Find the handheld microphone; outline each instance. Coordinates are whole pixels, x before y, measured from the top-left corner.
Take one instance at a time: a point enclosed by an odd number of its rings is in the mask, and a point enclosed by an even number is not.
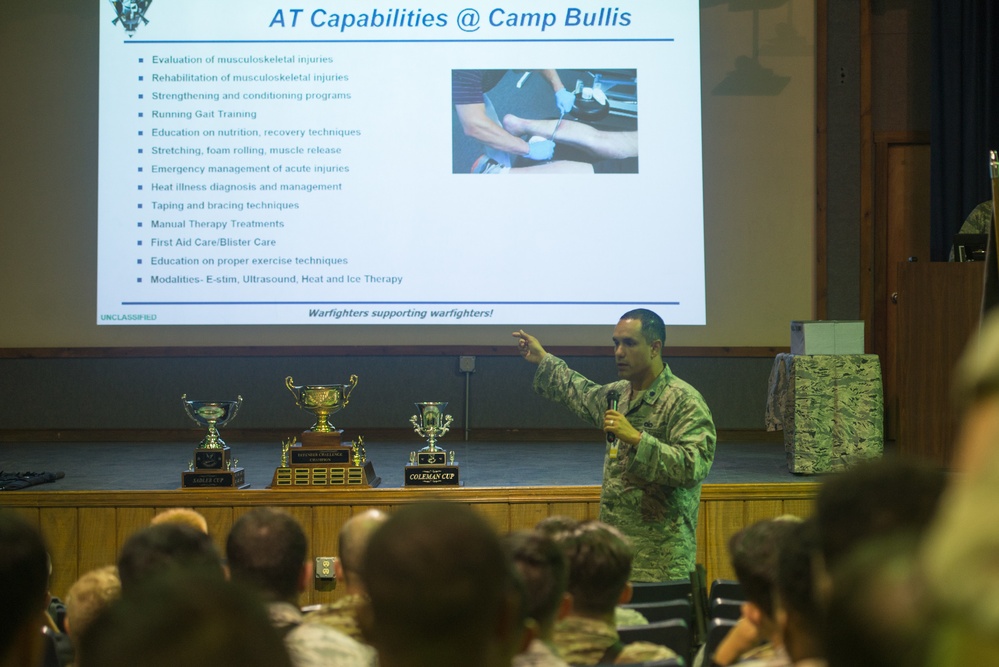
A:
[[[610,390],[607,395],[607,409],[616,411],[618,409],[619,395],[618,391]],[[606,439],[609,444],[615,443],[616,437],[614,433],[608,432],[606,435]]]
[[[613,460],[617,458],[618,454],[618,444],[616,436],[613,432],[606,432],[606,440],[609,446],[609,450],[608,454],[609,458]],[[618,410],[619,393],[617,391],[611,390],[607,395],[607,410]]]

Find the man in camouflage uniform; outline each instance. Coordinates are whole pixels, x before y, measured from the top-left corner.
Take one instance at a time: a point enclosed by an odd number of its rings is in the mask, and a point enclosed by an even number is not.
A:
[[[553,635],[553,643],[565,661],[573,665],[628,664],[675,658],[677,653],[667,647],[643,641],[622,644],[614,622],[615,605],[630,601],[632,590],[629,580],[634,553],[626,538],[614,527],[598,521],[583,522],[572,532],[559,534],[554,538],[561,546],[567,559],[569,572],[567,589],[570,595],[570,604],[567,616],[556,623]]]
[[[364,550],[371,534],[387,520],[388,515],[376,509],[370,509],[352,517],[342,526],[338,539],[338,557],[334,564],[336,579],[344,586],[346,595],[333,603],[321,606],[316,610],[306,615],[305,620],[309,623],[320,623],[331,627],[365,644],[359,625],[357,615],[366,595],[360,571]]]
[[[303,623],[303,617],[296,603],[300,593],[306,589],[313,577],[313,565],[307,554],[307,539],[301,526],[291,515],[269,508],[260,507],[243,514],[234,524],[227,538],[226,553],[232,581],[261,595],[266,602],[271,623],[284,638],[285,645],[295,667],[316,667],[333,664],[348,667],[369,667],[375,664],[376,657],[372,649],[329,627],[319,624]]]
[[[699,392],[672,373],[661,357],[666,330],[662,319],[650,310],[639,309],[623,314],[613,334],[615,360],[621,380],[602,386],[569,369],[564,361],[546,352],[537,339],[522,331],[515,332],[521,355],[538,366],[534,379],[534,389],[543,396],[564,404],[578,416],[615,436],[605,455],[599,519],[620,529],[630,540],[637,554],[632,568],[632,581],[658,581],[686,579],[696,563],[696,530],[701,483],[709,472],[715,452],[716,434],[711,413]],[[608,409],[608,395],[613,391],[619,395],[618,409]]]

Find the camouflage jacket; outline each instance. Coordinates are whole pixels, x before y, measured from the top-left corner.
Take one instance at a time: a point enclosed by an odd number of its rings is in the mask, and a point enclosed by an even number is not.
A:
[[[362,635],[357,618],[357,611],[363,601],[362,597],[358,595],[348,595],[332,603],[323,605],[318,609],[305,615],[304,622],[309,623],[318,623],[329,626],[359,642],[366,643]]]
[[[288,603],[276,602],[268,605],[268,611],[272,625],[284,634],[285,644],[294,667],[316,667],[333,664],[348,667],[370,667],[376,664],[374,650],[327,626],[315,623],[303,623],[303,616],[298,608]]]
[[[563,404],[579,417],[598,427],[602,425],[609,391],[619,392],[619,410],[641,434],[640,442],[634,447],[621,442],[616,460],[605,455],[599,519],[620,529],[632,542],[635,552],[631,580],[636,581],[661,581],[688,578],[696,560],[696,530],[701,484],[710,470],[715,452],[716,434],[710,410],[697,390],[671,373],[667,365],[638,402],[633,402],[630,383],[625,379],[602,386],[569,369],[563,360],[549,354],[540,362],[534,378],[534,388],[540,395]]]
[[[557,623],[553,639],[557,649],[565,661],[572,665],[592,665],[601,664],[601,659],[610,647],[619,641],[619,636],[615,628],[600,620],[570,616]],[[676,653],[667,647],[647,642],[634,642],[624,646],[613,664],[629,664],[677,657]]]
[[[518,655],[514,656],[511,667],[570,667],[558,654],[556,649],[543,641],[536,638],[528,645],[527,649]]]

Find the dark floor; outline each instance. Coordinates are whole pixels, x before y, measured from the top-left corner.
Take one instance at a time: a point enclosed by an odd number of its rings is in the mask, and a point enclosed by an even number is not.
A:
[[[65,477],[54,482],[28,487],[34,491],[125,490],[166,490],[179,488],[181,476],[193,454],[194,444],[176,443],[35,443],[20,444],[0,443],[0,472],[63,472]],[[598,443],[481,442],[445,441],[440,444],[454,450],[465,487],[596,485],[600,483],[603,449]],[[714,465],[706,481],[710,484],[816,481],[816,477],[795,475],[788,472],[782,443],[776,441],[722,442],[718,444]],[[280,460],[280,443],[236,442],[229,439],[232,455],[246,471],[246,480],[254,490],[267,487]],[[425,444],[414,438],[413,442],[366,442],[367,455],[384,487],[401,487],[409,452]]]

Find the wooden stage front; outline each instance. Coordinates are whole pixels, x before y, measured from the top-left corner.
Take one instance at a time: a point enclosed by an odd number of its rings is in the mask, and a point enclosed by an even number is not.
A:
[[[147,525],[156,512],[175,507],[193,507],[207,518],[212,536],[221,549],[234,519],[255,506],[279,507],[294,515],[306,529],[313,556],[336,556],[336,539],[340,525],[355,512],[374,507],[390,511],[393,507],[434,497],[467,503],[487,517],[501,531],[531,528],[539,520],[550,515],[567,515],[579,519],[596,518],[599,498],[599,486],[562,486],[558,487],[518,487],[462,488],[428,492],[424,489],[386,488],[339,491],[285,490],[99,491],[20,491],[0,493],[0,502],[39,526],[50,546],[53,562],[52,593],[62,598],[78,576],[93,568],[114,563],[120,546],[132,532]],[[771,484],[705,484],[702,489],[698,529],[698,562],[705,564],[709,578],[733,578],[726,551],[728,537],[742,527],[756,521],[785,514],[810,515],[818,485],[815,481]],[[333,601],[339,591],[314,588],[302,596],[302,605]]]

